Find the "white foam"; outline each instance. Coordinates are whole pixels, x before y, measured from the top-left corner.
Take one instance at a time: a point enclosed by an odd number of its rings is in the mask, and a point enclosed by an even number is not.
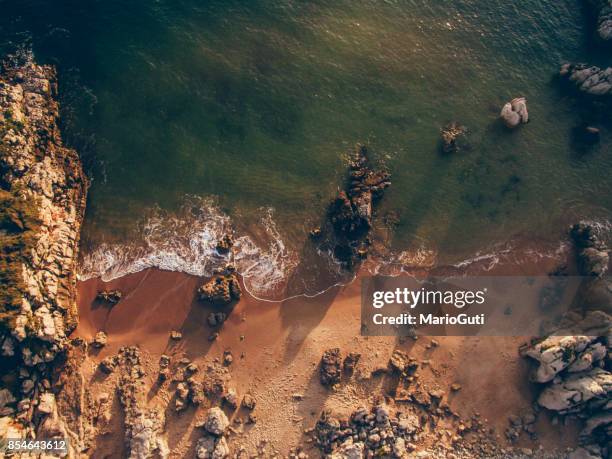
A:
[[[141,239],[128,244],[101,244],[91,252],[83,255],[79,268],[79,279],[84,280],[97,277],[107,281],[150,268],[181,272],[198,276],[210,276],[215,269],[231,263],[244,278],[245,285],[249,291],[259,295],[264,295],[281,286],[297,263],[297,256],[285,246],[273,219],[273,208],[262,209],[260,223],[266,236],[263,241],[255,241],[247,235],[238,233],[230,254],[222,255],[217,252],[216,245],[223,235],[231,231],[232,225],[230,217],[222,212],[213,198],[187,197],[185,204],[176,215],[157,209],[142,224],[143,229]]]

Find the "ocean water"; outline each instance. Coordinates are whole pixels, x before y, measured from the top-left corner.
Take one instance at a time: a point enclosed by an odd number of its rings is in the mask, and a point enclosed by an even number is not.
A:
[[[586,217],[605,227],[612,216],[612,130],[603,123],[601,144],[585,150],[572,142],[572,128],[591,119],[573,98],[561,90],[554,77],[563,61],[583,61],[604,66],[612,65],[612,53],[593,44],[591,21],[580,0],[531,0],[518,3],[487,0],[437,1],[198,1],[194,0],[120,1],[5,1],[0,1],[0,53],[32,48],[36,59],[59,66],[64,138],[81,153],[92,182],[83,235],[81,277],[100,275],[107,279],[152,266],[204,275],[225,260],[214,251],[214,241],[232,227],[238,240],[232,257],[254,291],[263,295],[286,280],[304,260],[309,230],[318,223],[344,177],[347,153],[356,142],[368,143],[374,159],[390,169],[393,183],[377,211],[379,261],[400,264],[459,263],[519,240],[540,241],[542,247],[557,247],[569,222]],[[510,133],[496,120],[503,103],[519,95],[527,98],[531,122]],[[452,119],[468,127],[468,148],[448,157],[439,153],[439,130]]]

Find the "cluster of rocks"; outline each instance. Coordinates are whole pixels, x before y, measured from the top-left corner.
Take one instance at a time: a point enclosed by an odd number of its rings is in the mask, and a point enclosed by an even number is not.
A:
[[[361,356],[359,353],[350,352],[343,361],[340,348],[333,348],[325,351],[321,359],[320,366],[320,381],[323,386],[334,386],[340,382],[343,374],[349,377],[353,375],[356,366]]]
[[[608,42],[612,39],[612,1],[608,0],[588,0],[589,3],[597,16],[597,34],[601,40]]]
[[[237,274],[233,266],[229,265],[224,268],[216,270],[212,277],[198,289],[199,300],[209,302],[219,306],[227,305],[234,301],[238,301],[240,299],[242,292]]]
[[[336,418],[328,411],[323,412],[315,427],[314,432],[316,444],[322,451],[331,455],[334,459],[382,456],[405,457],[408,453],[416,449],[414,442],[418,437],[418,433],[422,431],[421,420],[419,416],[413,414],[399,413],[395,416],[391,415],[389,407],[385,405],[378,405],[369,410],[361,408],[352,413],[348,420],[340,420]]]
[[[397,387],[388,391],[384,402],[377,403],[370,409],[363,407],[355,411],[347,418],[338,417],[328,410],[323,411],[314,428],[306,431],[327,459],[358,459],[378,457],[408,458],[413,457],[453,458],[492,457],[504,458],[549,457],[564,457],[556,454],[548,455],[538,451],[501,447],[495,434],[477,412],[465,419],[451,409],[444,390],[430,387],[419,379],[420,363],[401,349],[396,349],[390,357],[387,367],[375,372],[387,374],[397,382]],[[327,352],[327,363],[331,369],[330,374],[337,378],[340,363],[339,352],[334,349]],[[529,416],[527,412],[520,420],[521,429],[534,433],[535,414]],[[462,389],[458,383],[452,383],[450,392],[456,392]],[[436,347],[440,344],[433,339],[429,347]]]
[[[582,63],[574,64],[570,63],[566,63],[561,66],[560,73],[561,78],[572,84],[576,88],[583,93],[593,96],[612,96],[612,68],[602,69],[596,66],[592,66]]]
[[[198,366],[186,359],[180,362],[184,366],[179,370],[178,375],[175,379],[177,382],[175,394],[175,410],[179,412],[187,408],[189,404],[196,406],[201,405],[205,399],[204,388],[202,383],[196,379],[196,374],[198,371]],[[160,376],[163,369],[162,365],[164,362],[160,361]]]
[[[599,454],[591,457],[607,457],[612,448],[612,329],[609,327],[609,334],[603,337],[591,336],[552,336],[523,350],[524,355],[539,363],[532,373],[532,379],[544,386],[537,400],[538,405],[562,416],[573,415],[584,420],[584,427],[580,435],[580,441]]]
[[[390,173],[384,170],[374,171],[369,164],[367,148],[358,144],[349,163],[349,181],[345,190],[340,191],[328,210],[328,219],[332,226],[334,235],[332,242],[334,257],[350,269],[357,261],[366,257],[370,242],[368,236],[372,226],[373,212],[373,206],[376,200],[382,197],[385,189],[390,186]],[[318,239],[321,235],[321,231],[317,228],[312,236]]]
[[[230,450],[226,439],[225,434],[229,426],[229,420],[220,407],[214,407],[209,409],[204,421],[196,426],[204,430],[205,434],[199,438],[196,444],[196,450],[195,457],[198,459],[223,459],[229,456]]]
[[[460,140],[464,137],[467,132],[466,128],[457,122],[453,121],[445,126],[440,132],[441,136],[442,144],[442,152],[446,154],[454,153],[460,150]]]
[[[55,421],[56,409],[50,408],[49,379],[57,358],[66,348],[67,336],[77,324],[76,295],[76,266],[80,229],[84,214],[87,184],[77,152],[63,146],[57,122],[58,114],[56,73],[53,67],[36,65],[29,54],[24,53],[2,63],[0,71],[0,245],[4,248],[0,253],[0,351],[5,361],[0,389],[2,394],[0,425],[12,428],[18,426],[26,430],[43,429],[52,430],[47,424]],[[16,385],[5,386],[6,381],[21,381]],[[38,416],[41,406],[50,413]],[[0,437],[7,437],[0,429]]]
[[[553,412],[558,416],[573,416],[584,420],[584,427],[579,436],[584,456],[574,456],[593,458],[609,457],[612,451],[612,316],[605,311],[588,309],[588,296],[599,287],[608,292],[607,280],[602,277],[607,271],[609,262],[608,248],[597,236],[592,226],[582,222],[571,227],[570,235],[575,247],[579,275],[587,276],[585,294],[578,297],[579,308],[571,311],[563,317],[553,335],[523,347],[520,353],[538,363],[530,375],[533,381],[542,385],[537,401],[537,406]],[[609,294],[603,306],[610,308]]]
[[[523,96],[512,100],[504,105],[500,113],[500,116],[505,125],[509,128],[514,128],[522,124],[528,123],[529,119],[526,100]]]
[[[122,372],[119,379],[118,387],[119,399],[124,412],[125,442],[129,457],[135,459],[145,459],[153,457],[165,458],[169,456],[169,450],[164,433],[165,416],[159,409],[147,409],[145,385],[144,377],[146,373],[141,363],[140,352],[137,347],[125,347],[120,349],[118,359]]]

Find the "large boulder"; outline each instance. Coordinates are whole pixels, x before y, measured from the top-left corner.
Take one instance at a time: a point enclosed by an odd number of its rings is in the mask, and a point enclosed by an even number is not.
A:
[[[529,120],[526,100],[523,96],[512,100],[504,105],[500,113],[500,116],[505,125],[509,128],[514,128],[521,124],[527,123]]]
[[[576,362],[591,343],[595,341],[596,337],[582,336],[552,336],[529,348],[523,354],[539,362],[539,365],[533,373],[532,378],[535,382],[545,383],[553,380],[557,374]]]
[[[208,410],[207,416],[204,423],[204,429],[211,434],[217,436],[222,436],[225,432],[229,425],[229,421],[227,417],[223,411],[218,407],[214,407]]]

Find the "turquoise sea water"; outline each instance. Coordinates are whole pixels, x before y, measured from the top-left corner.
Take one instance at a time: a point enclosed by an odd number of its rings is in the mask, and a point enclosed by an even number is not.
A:
[[[379,221],[392,213],[400,218],[396,228],[382,237],[393,253],[434,250],[438,261],[457,261],[519,236],[537,240],[558,241],[566,223],[584,216],[605,223],[612,213],[612,131],[603,125],[601,143],[585,152],[571,144],[571,129],[589,119],[553,79],[564,60],[612,65],[612,54],[593,45],[588,15],[579,0],[531,0],[518,3],[486,0],[440,1],[169,1],[0,1],[0,52],[5,53],[21,45],[31,46],[37,59],[59,67],[64,135],[81,152],[93,181],[83,239],[84,256],[95,254],[85,266],[91,275],[93,263],[109,276],[151,265],[196,272],[210,254],[210,243],[230,224],[244,237],[238,248],[248,253],[242,266],[254,270],[252,263],[295,263],[311,227],[317,224],[343,178],[346,153],[356,142],[368,143],[375,158],[392,170],[393,184],[377,212]],[[453,119],[468,127],[470,148],[448,157],[439,154],[439,129]],[[503,103],[519,95],[527,98],[531,122],[510,133],[496,119]]]

